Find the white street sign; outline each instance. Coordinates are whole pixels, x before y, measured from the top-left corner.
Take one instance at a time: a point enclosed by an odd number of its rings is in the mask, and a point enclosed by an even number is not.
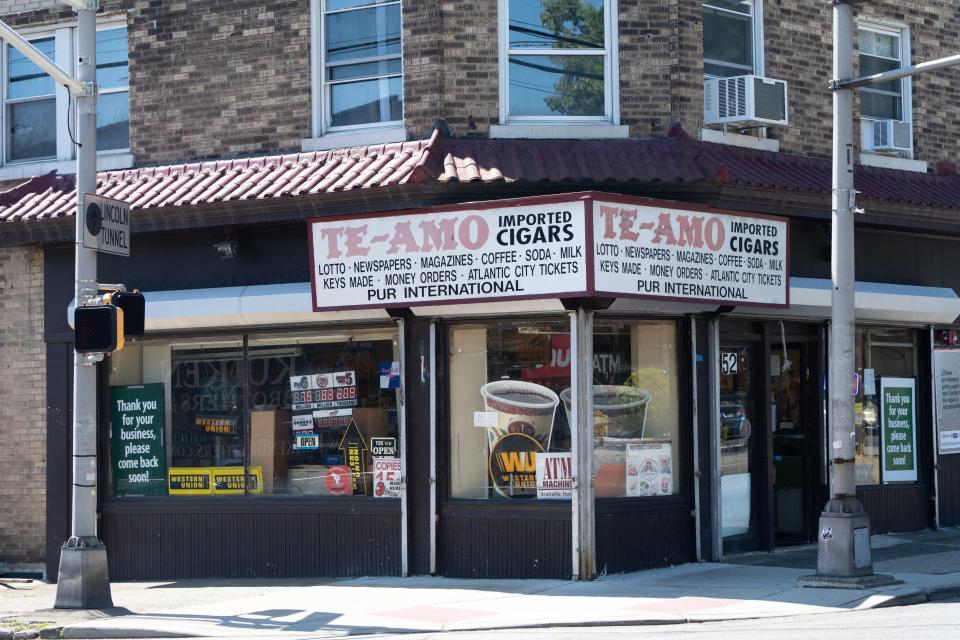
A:
[[[86,193],[84,197],[84,220],[83,247],[97,251],[130,257],[129,241],[130,237],[129,226],[129,203]]]

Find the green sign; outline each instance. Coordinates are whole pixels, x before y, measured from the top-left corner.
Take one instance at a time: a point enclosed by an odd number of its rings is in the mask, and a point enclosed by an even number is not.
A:
[[[911,378],[882,378],[880,382],[883,454],[882,459],[882,478],[884,482],[917,482],[915,411],[915,380]]]
[[[110,388],[111,446],[114,496],[167,495],[165,442],[164,437],[164,384],[144,384],[146,385],[116,386]]]

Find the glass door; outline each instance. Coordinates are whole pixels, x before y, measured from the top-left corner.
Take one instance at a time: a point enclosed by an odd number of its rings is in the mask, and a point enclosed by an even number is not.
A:
[[[763,386],[763,380],[758,360],[760,344],[729,344],[721,342],[720,355],[720,413],[719,456],[721,476],[720,488],[721,500],[721,531],[724,554],[752,550],[758,547],[758,511],[756,507],[759,492],[758,461],[762,458],[757,450],[755,432],[763,422],[758,408]]]

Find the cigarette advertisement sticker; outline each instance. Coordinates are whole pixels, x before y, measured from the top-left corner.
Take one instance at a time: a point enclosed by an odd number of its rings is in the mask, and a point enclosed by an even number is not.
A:
[[[586,292],[588,284],[584,202],[578,199],[568,202],[401,215],[312,220],[309,225],[315,310],[412,306],[441,302],[544,297]]]
[[[788,306],[788,221],[780,218],[747,217],[700,211],[598,201],[593,202],[594,268],[596,292],[636,297],[650,297],[754,305]]]
[[[316,409],[331,409],[349,407],[354,407],[358,405],[355,371],[338,371],[325,373],[296,375],[290,377],[290,382],[292,394],[292,410],[297,411]]]
[[[119,496],[167,495],[166,460],[164,433],[164,384],[127,385],[110,387],[111,425],[111,455],[114,495]]]

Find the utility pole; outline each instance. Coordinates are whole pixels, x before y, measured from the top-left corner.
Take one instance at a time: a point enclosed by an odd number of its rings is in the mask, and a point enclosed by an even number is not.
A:
[[[100,358],[74,352],[72,501],[71,538],[62,546],[55,608],[105,608],[113,606],[108,573],[106,549],[97,536],[97,448],[96,365]],[[76,193],[77,197],[75,251],[75,305],[80,306],[98,293],[96,251],[83,246],[85,216],[84,193],[96,193],[96,24],[97,0],[67,0],[77,13],[77,79],[89,89],[77,98],[77,160]]]
[[[833,286],[829,354],[829,384],[830,432],[828,448],[831,465],[831,496],[820,517],[817,537],[818,547],[817,573],[797,579],[801,586],[819,587],[866,588],[896,582],[892,576],[874,574],[871,556],[869,518],[856,496],[854,399],[855,351],[855,301],[854,218],[858,212],[854,187],[853,88],[893,80],[932,70],[960,64],[960,55],[853,80],[853,46],[854,30],[851,4],[846,0],[833,0],[833,133],[831,266]]]

